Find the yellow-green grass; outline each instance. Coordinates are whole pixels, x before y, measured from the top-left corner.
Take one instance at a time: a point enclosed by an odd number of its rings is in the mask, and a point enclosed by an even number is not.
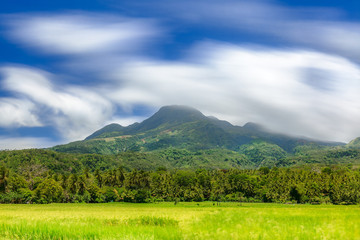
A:
[[[60,204],[38,205],[0,205],[0,239],[269,239],[273,240],[280,239],[360,239],[360,207],[356,205],[352,206],[317,205],[298,205],[242,203],[223,203],[219,205],[209,202],[201,203],[177,203],[142,204],[120,203],[96,204]]]

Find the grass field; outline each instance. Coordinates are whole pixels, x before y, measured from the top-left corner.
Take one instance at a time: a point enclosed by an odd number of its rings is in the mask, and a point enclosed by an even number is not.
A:
[[[273,239],[360,239],[360,206],[308,205],[298,205],[235,203],[221,203],[221,207],[208,201],[202,203],[179,203],[141,204],[119,203],[97,204],[60,204],[38,205],[0,205],[0,239]]]

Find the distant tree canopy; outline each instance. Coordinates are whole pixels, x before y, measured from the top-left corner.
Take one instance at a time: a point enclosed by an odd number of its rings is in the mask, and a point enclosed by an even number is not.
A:
[[[154,171],[137,170],[127,171],[120,167],[103,171],[98,169],[92,173],[85,168],[82,172],[64,174],[47,171],[43,171],[36,175],[29,169],[25,170],[20,174],[13,172],[4,166],[0,166],[0,203],[39,203],[84,202],[88,203],[117,202],[196,201],[230,201],[247,202],[306,203],[319,204],[323,203],[342,204],[360,204],[360,170],[346,167],[325,167],[321,169],[301,168],[271,168],[263,167],[258,170],[240,170],[236,169],[224,170],[168,170],[164,168],[159,168]]]

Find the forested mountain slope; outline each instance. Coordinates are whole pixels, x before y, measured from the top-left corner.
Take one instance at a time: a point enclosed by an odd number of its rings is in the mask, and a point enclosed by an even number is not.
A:
[[[298,146],[309,145],[322,147],[323,146],[332,146],[345,145],[341,143],[316,141],[303,138],[299,138],[268,132],[258,125],[253,123],[248,123],[243,126],[234,126],[228,122],[219,120],[213,117],[206,117],[199,111],[193,108],[182,106],[165,106],[152,116],[140,123],[135,123],[127,127],[124,127],[118,124],[110,124],[92,134],[84,140],[70,143],[53,147],[52,149],[60,152],[81,153],[115,154],[128,151],[135,151],[146,152],[172,148],[186,149],[190,151],[194,151],[218,148],[241,152],[245,145],[261,142],[265,144],[270,144],[281,151],[292,154]]]
[[[360,149],[360,137],[357,138],[351,141],[347,144],[347,147],[355,149]]]
[[[134,169],[151,170],[163,167],[170,169],[253,169],[263,167],[276,167],[299,166],[310,164],[328,165],[333,164],[351,164],[358,165],[360,161],[360,142],[359,138],[352,141],[348,144],[322,142],[271,133],[255,123],[247,123],[242,127],[233,125],[228,122],[219,120],[213,117],[207,117],[197,110],[189,107],[179,106],[168,106],[162,108],[151,117],[142,122],[125,127],[115,124],[108,125],[92,134],[84,140],[54,147],[46,150],[39,149],[10,151],[0,151],[0,163],[13,171],[20,173],[30,171],[49,171],[61,173],[67,173],[80,172],[87,168],[91,171],[111,169],[121,166],[128,170]]]

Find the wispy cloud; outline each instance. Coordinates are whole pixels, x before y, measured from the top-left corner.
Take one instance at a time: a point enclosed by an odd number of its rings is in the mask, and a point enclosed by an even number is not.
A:
[[[54,125],[65,138],[71,140],[77,139],[85,136],[89,134],[89,130],[94,130],[111,117],[113,110],[113,105],[108,100],[96,93],[93,89],[89,88],[88,89],[73,85],[65,85],[55,81],[55,77],[48,73],[34,68],[18,67],[4,67],[0,69],[4,75],[3,84],[5,89],[16,94],[21,98],[24,98],[36,105],[37,114],[36,119],[41,119],[42,125]],[[26,121],[26,115],[22,114],[23,118],[18,121]]]
[[[17,99],[10,104],[3,99],[2,108],[12,108],[19,112],[19,118],[3,120],[3,126],[12,121],[20,125],[53,125],[68,140],[80,139],[107,123],[114,120],[124,123],[131,123],[131,118],[117,115],[116,108],[130,110],[138,105],[156,107],[172,104],[183,104],[195,107],[207,114],[228,120],[235,124],[241,125],[249,121],[258,122],[276,131],[328,140],[348,141],[360,135],[358,124],[360,117],[360,68],[356,61],[357,52],[358,24],[336,21],[337,13],[328,10],[298,11],[262,2],[244,2],[224,5],[215,1],[209,1],[206,12],[200,8],[206,3],[201,0],[185,12],[183,3],[173,3],[165,8],[173,18],[200,24],[210,23],[212,27],[227,28],[236,31],[256,32],[285,39],[297,47],[279,48],[208,42],[199,42],[188,51],[189,55],[173,61],[161,60],[148,56],[141,56],[137,51],[149,36],[156,36],[159,30],[153,23],[142,20],[84,13],[53,15],[24,15],[12,23],[11,35],[21,42],[52,54],[70,54],[77,57],[66,59],[63,64],[73,66],[67,74],[71,75],[80,68],[100,81],[91,85],[68,84],[61,81],[60,77],[41,70],[27,67],[7,66],[2,68],[4,89],[15,95]],[[318,12],[323,16],[330,13],[328,17],[314,17]],[[122,57],[127,52],[126,62]],[[213,12],[209,8],[218,9]]]
[[[0,111],[1,115],[0,120],[0,127],[20,127],[24,126],[31,127],[42,126],[42,124],[38,117],[36,113],[36,108],[35,104],[30,101],[22,99],[12,98],[0,98]]]
[[[336,8],[298,8],[282,6],[275,1],[257,0],[247,0],[243,1],[233,0],[215,1],[217,0],[204,0],[192,1],[188,0],[172,2],[163,0],[157,0],[157,4],[144,2],[140,6],[147,9],[151,9],[156,13],[153,15],[162,15],[175,21],[180,21],[190,27],[195,25],[199,25],[205,28],[219,29],[223,31],[231,31],[232,34],[243,34],[241,33],[253,34],[266,37],[270,43],[272,38],[276,43],[280,42],[284,44],[301,47],[306,47],[329,52],[345,56],[360,61],[360,22],[352,22],[344,20],[343,16],[347,14]]]
[[[347,141],[359,135],[360,131],[357,127],[357,123],[360,118],[360,98],[359,94],[360,86],[359,80],[360,68],[346,59],[318,52],[292,49],[282,50],[277,50],[265,48],[248,48],[218,44],[206,44],[195,51],[196,55],[190,57],[191,61],[166,62],[162,61],[138,62],[133,62],[114,72],[114,82],[118,82],[119,86],[103,90],[117,104],[127,105],[146,104],[157,106],[172,104],[184,104],[193,106],[203,110],[206,114],[222,117],[240,125],[250,121],[261,123],[277,131],[297,135],[301,134],[320,139],[329,139]]]
[[[5,18],[5,23],[10,29],[9,35],[16,41],[39,49],[46,53],[65,54],[88,54],[109,52],[128,52],[137,51],[145,43],[150,41],[159,34],[159,28],[155,27],[155,22],[151,20],[133,19],[106,14],[102,14],[78,12],[51,15],[43,14],[26,14],[10,15]]]

